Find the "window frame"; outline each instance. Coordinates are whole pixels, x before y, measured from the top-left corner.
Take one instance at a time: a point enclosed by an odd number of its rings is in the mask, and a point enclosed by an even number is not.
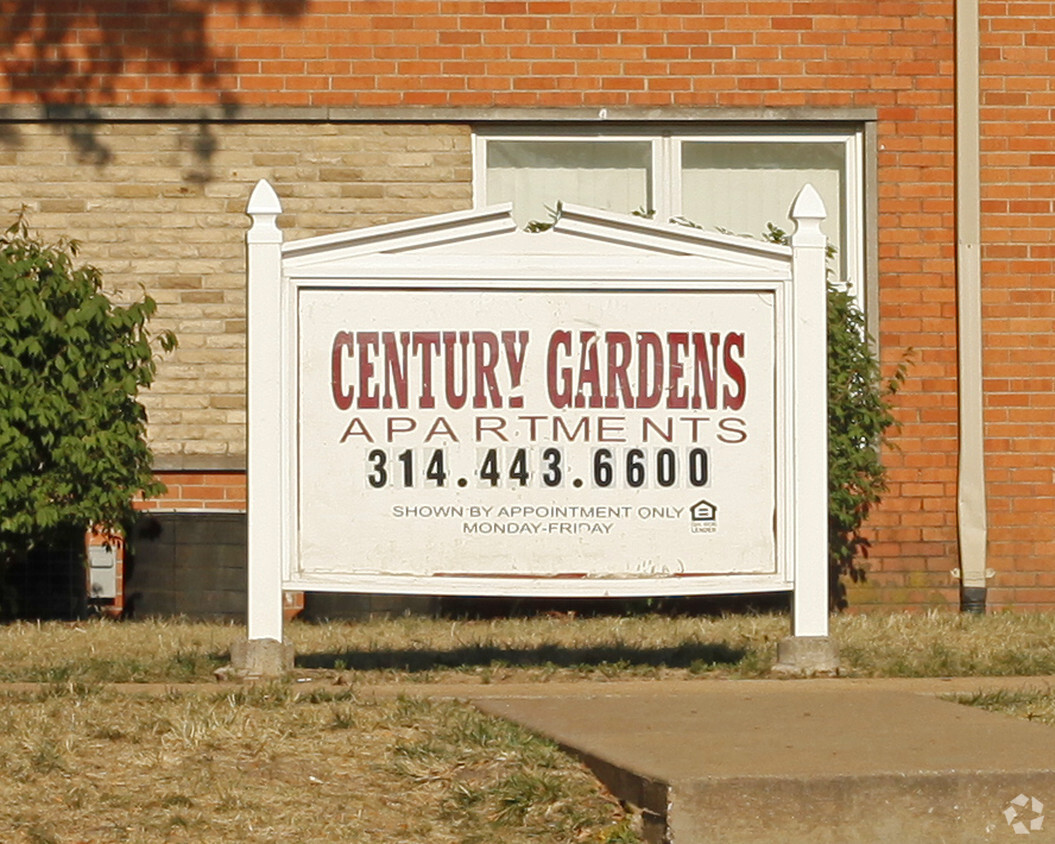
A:
[[[640,121],[566,125],[538,122],[475,126],[472,133],[474,207],[485,207],[490,201],[487,195],[487,145],[492,141],[627,141],[648,142],[651,146],[651,190],[656,220],[666,220],[681,216],[683,207],[681,169],[683,143],[709,141],[739,143],[814,143],[843,144],[843,228],[846,277],[838,280],[849,283],[858,303],[872,321],[874,308],[868,307],[874,300],[873,266],[870,257],[874,247],[868,203],[873,200],[867,186],[874,183],[866,154],[870,135],[867,123],[860,121],[832,121],[819,119],[805,122],[779,121],[751,122],[694,121],[659,123]]]

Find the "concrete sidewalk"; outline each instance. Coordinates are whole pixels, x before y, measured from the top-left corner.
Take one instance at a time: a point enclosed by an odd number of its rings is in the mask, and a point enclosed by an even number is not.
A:
[[[422,687],[415,692],[467,699],[488,713],[511,719],[553,739],[584,760],[616,795],[643,810],[648,841],[694,844],[709,842],[840,842],[970,842],[1055,840],[1055,728],[941,700],[939,694],[999,688],[1054,688],[1053,678],[962,678],[954,680],[798,680],[635,682],[508,686]],[[1051,831],[1040,815],[1051,812]]]

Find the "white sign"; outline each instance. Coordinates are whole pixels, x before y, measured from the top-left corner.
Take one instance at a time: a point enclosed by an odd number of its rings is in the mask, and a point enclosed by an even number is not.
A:
[[[775,527],[775,298],[772,292],[608,290],[595,294],[554,290],[301,290],[298,302],[298,574],[305,579],[365,574],[609,577],[777,573]]]
[[[271,187],[261,182],[251,198],[248,265],[249,367],[249,638],[281,639],[282,590],[468,595],[631,596],[795,590],[795,635],[827,635],[826,473],[823,208],[813,189],[805,188],[791,212],[799,227],[790,248],[567,206],[553,230],[540,235],[517,231],[507,207],[475,210],[284,244],[276,222],[281,207]]]

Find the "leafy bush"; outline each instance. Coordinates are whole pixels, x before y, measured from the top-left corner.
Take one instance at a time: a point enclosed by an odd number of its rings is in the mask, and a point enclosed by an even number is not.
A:
[[[828,295],[829,560],[832,579],[831,597],[836,606],[845,606],[845,587],[839,577],[845,575],[854,580],[863,580],[864,570],[856,561],[867,555],[868,541],[861,528],[886,490],[886,471],[881,459],[881,448],[890,445],[886,432],[895,425],[891,401],[906,379],[909,356],[902,357],[892,377],[884,380],[861,312],[849,291],[829,284]]]
[[[0,238],[0,573],[63,531],[96,528],[106,532],[119,531],[129,521],[135,494],[156,495],[165,488],[152,477],[151,455],[146,442],[146,414],[136,395],[153,381],[157,365],[146,324],[157,308],[150,296],[126,306],[115,306],[102,292],[99,270],[73,264],[78,245],[71,240],[48,245],[31,236],[22,215]],[[157,338],[165,351],[175,348],[175,336],[166,331]]]

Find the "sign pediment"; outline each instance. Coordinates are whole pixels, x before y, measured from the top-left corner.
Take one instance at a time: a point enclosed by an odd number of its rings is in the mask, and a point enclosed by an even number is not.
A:
[[[515,275],[534,274],[533,266],[552,265],[556,256],[572,276],[582,274],[607,262],[630,271],[649,269],[653,275],[660,264],[668,265],[675,275],[733,278],[784,279],[790,277],[791,251],[789,247],[677,225],[568,204],[562,205],[561,214],[547,231],[531,232],[516,228],[509,204],[439,215],[284,243],[283,262],[287,276],[321,278],[364,274],[433,273],[440,276],[463,276],[467,268],[480,265],[489,274],[502,267]]]

